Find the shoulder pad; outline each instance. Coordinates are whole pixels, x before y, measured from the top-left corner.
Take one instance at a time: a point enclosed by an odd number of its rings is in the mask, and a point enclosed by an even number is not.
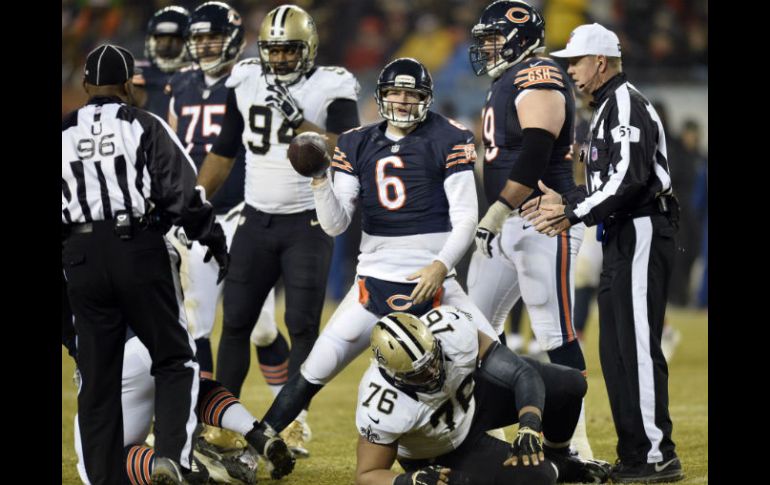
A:
[[[258,58],[248,58],[237,63],[233,68],[226,82],[226,87],[231,88],[238,86],[248,78],[252,76],[261,76],[262,74],[260,62]]]
[[[561,69],[550,59],[536,57],[520,63],[520,67],[515,74],[514,85],[519,89],[549,89],[566,90],[565,81]]]
[[[334,99],[342,98],[357,101],[360,93],[360,85],[354,75],[349,71],[343,67],[335,66],[317,66],[316,71],[312,77],[317,77],[319,83],[333,89]]]

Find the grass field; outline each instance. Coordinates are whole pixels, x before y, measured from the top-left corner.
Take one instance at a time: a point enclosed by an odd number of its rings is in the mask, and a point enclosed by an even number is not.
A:
[[[668,321],[682,332],[682,339],[670,366],[670,410],[674,424],[673,437],[687,477],[681,484],[708,484],[708,336],[707,313],[672,309],[668,313]],[[308,420],[313,432],[313,439],[308,445],[311,455],[311,459],[299,461],[293,474],[279,481],[272,481],[262,468],[259,474],[260,483],[333,485],[353,483],[357,434],[354,418],[358,381],[368,363],[369,356],[365,354],[357,359],[331,383],[315,397]],[[598,358],[598,339],[595,308],[585,336],[585,351],[588,369],[589,388],[586,400],[588,435],[596,457],[614,462],[616,439],[605,388]],[[73,420],[76,410],[76,394],[72,379],[74,364],[62,346],[62,484],[80,484],[75,466],[76,460],[73,443]],[[264,382],[252,350],[252,364],[241,399],[245,406],[259,419],[272,401],[272,395]],[[326,305],[323,321],[325,322],[333,311],[333,305]],[[218,324],[213,337],[215,356],[219,337]],[[282,320],[283,306],[279,301],[277,310],[279,321]]]

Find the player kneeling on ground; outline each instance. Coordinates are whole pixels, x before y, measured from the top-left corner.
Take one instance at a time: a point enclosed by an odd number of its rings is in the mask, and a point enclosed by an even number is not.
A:
[[[374,359],[360,382],[356,419],[360,434],[357,452],[356,484],[363,485],[527,484],[534,485],[567,482],[604,483],[608,477],[609,463],[583,460],[569,455],[567,445],[577,422],[587,385],[579,371],[563,366],[523,359],[478,330],[470,314],[451,306],[440,306],[419,318],[405,313],[391,313],[377,322],[370,339]],[[511,444],[489,436],[487,430],[517,423],[520,429]],[[396,459],[407,472],[400,475],[390,469]]]

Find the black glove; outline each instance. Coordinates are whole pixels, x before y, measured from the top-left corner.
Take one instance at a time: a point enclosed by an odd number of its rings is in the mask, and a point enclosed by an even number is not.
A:
[[[229,256],[224,231],[219,223],[214,223],[210,232],[205,236],[199,239],[199,243],[209,248],[204,256],[203,261],[207,263],[213,257],[219,265],[219,271],[217,280],[217,284],[221,283],[227,274],[229,266]]]
[[[520,459],[525,466],[531,464],[535,465],[540,464],[544,460],[543,439],[541,432],[542,424],[541,420],[535,413],[525,413],[520,419],[518,431],[512,442],[509,453],[509,457],[517,457],[514,467]]]
[[[281,113],[291,127],[296,130],[301,125],[304,120],[303,112],[289,92],[288,88],[280,84],[270,84],[267,88],[272,94],[266,97],[266,105],[277,110]]]
[[[392,485],[437,485],[442,476],[445,483],[449,483],[449,469],[436,465],[425,467],[413,472],[398,475]],[[442,469],[445,472],[442,474]]]

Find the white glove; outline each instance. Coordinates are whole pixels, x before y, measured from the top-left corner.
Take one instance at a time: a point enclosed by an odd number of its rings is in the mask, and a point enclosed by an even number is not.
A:
[[[475,238],[477,246],[487,258],[492,258],[492,241],[500,232],[503,224],[508,216],[512,211],[508,206],[499,201],[495,201],[489,208],[484,216],[477,226]]]

